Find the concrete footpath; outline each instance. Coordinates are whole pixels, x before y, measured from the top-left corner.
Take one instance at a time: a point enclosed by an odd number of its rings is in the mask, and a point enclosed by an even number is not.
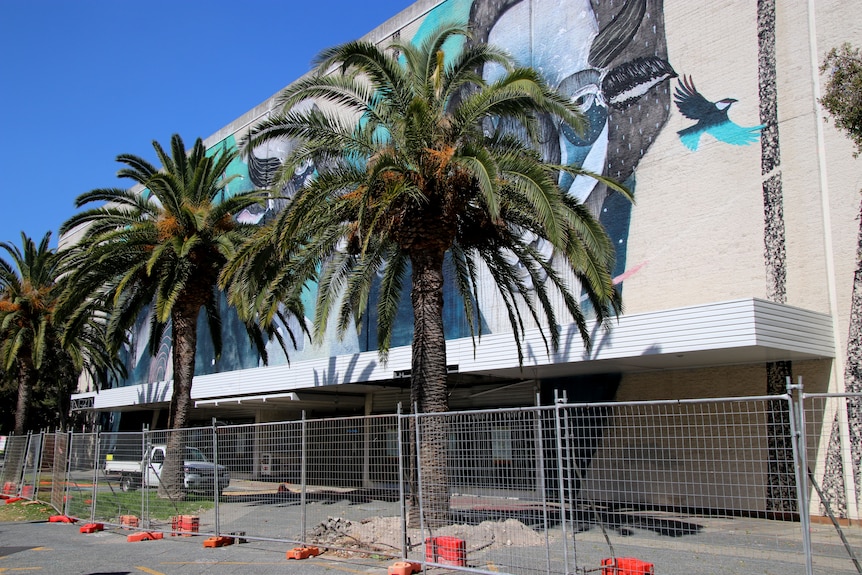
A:
[[[159,540],[128,542],[126,537],[133,532],[114,528],[89,534],[80,533],[80,524],[38,522],[34,523],[0,523],[0,573],[21,573],[69,575],[129,575],[133,574],[166,575],[204,575],[293,574],[300,575],[373,574],[386,575],[388,566],[396,560],[353,557],[349,558],[339,557],[330,552],[300,560],[286,558],[286,552],[293,547],[286,543],[253,541],[216,548],[203,548],[206,537],[169,537]]]

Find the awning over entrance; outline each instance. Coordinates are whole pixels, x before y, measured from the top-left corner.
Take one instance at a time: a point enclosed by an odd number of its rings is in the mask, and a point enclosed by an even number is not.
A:
[[[586,351],[575,326],[564,327],[560,351],[549,354],[538,330],[530,330],[522,344],[525,355],[523,367],[518,365],[516,346],[510,333],[483,335],[475,349],[470,338],[447,341],[447,361],[453,374],[478,381],[516,381],[526,376],[533,380],[599,373],[624,373],[713,367],[742,364],[834,358],[835,354],[830,315],[751,298],[622,316],[610,331],[597,330],[593,335],[593,349]],[[297,407],[331,401],[326,395],[335,393],[360,405],[362,394],[379,386],[390,386],[410,370],[410,347],[392,349],[387,365],[380,364],[376,351],[196,377],[191,396],[200,407],[216,407],[223,404],[276,405],[288,403]],[[163,381],[74,395],[72,404],[83,410],[112,411],[151,409],[168,405],[173,382]]]

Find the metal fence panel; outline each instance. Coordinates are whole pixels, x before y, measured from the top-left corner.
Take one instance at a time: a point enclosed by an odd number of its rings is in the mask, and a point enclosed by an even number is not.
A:
[[[300,499],[304,511],[301,517],[303,540],[315,545],[330,546],[343,550],[400,556],[403,546],[403,518],[400,503],[398,433],[397,417],[379,416],[302,421],[302,448]]]
[[[299,422],[216,427],[218,463],[227,469],[231,480],[219,501],[219,526],[221,533],[268,539],[276,539],[298,543],[302,540],[300,513],[300,470],[301,448],[300,437],[301,425]]]
[[[455,554],[455,567],[470,570],[501,570],[520,573],[600,570],[603,563],[622,557],[653,564],[657,572],[673,572],[678,565],[691,563],[692,552],[703,558],[686,572],[697,572],[704,565],[723,573],[806,573],[806,558],[798,512],[795,469],[774,446],[791,446],[791,425],[775,425],[789,420],[789,397],[726,400],[559,405],[550,410],[518,410],[418,416],[415,452],[419,453],[418,484],[422,494],[415,503],[423,515],[424,539],[455,534],[465,552]],[[441,556],[426,548],[411,556],[452,566],[452,556]]]
[[[862,429],[858,426],[862,420],[862,394],[811,394],[804,397],[804,424],[807,467],[806,471],[811,491],[810,514],[815,521],[811,531],[814,567],[819,571],[834,573],[862,573],[862,535],[858,495],[862,492],[862,472],[859,455],[862,450]],[[849,483],[853,488],[847,489]]]
[[[65,481],[64,507],[61,509],[65,515],[81,520],[93,521],[94,517],[97,473],[99,468],[98,461],[99,434],[95,433],[76,433],[70,435],[68,453],[67,471]]]
[[[35,494],[41,462],[42,450],[42,442],[43,434],[40,433],[36,434],[30,434],[25,453],[20,483],[20,488],[19,495],[24,498],[31,499],[35,499]]]
[[[213,463],[215,444],[211,426],[171,431],[154,431],[145,433],[141,440],[143,474],[141,503],[147,529],[158,529],[168,532],[187,531],[215,535],[218,531],[217,503],[221,476]],[[180,451],[179,466],[172,480],[169,465],[169,460],[172,448]]]
[[[556,467],[557,457],[552,445],[558,433],[552,411],[536,409],[425,415],[412,417],[410,453],[411,467],[407,469],[412,493],[418,486],[419,498],[412,498],[408,539],[411,543],[411,559],[463,569],[525,573],[567,573],[573,563],[567,559],[563,504],[554,486],[555,477],[549,471]],[[418,462],[414,475],[410,469]]]
[[[535,574],[607,572],[608,562],[627,560],[629,567],[652,564],[656,573],[749,575],[754,573],[857,574],[859,549],[859,450],[850,420],[858,419],[862,396],[802,395],[791,386],[792,395],[725,399],[586,404],[434,414],[352,417],[247,425],[127,433],[39,434],[9,438],[2,475],[5,492],[46,499],[72,517],[135,529],[159,530],[176,535],[230,535],[321,547],[333,553],[402,557],[450,570]]]
[[[92,511],[91,520],[100,523],[138,527],[143,526],[143,491],[139,490],[141,486],[142,432],[105,432],[97,435],[95,444],[90,446],[95,465],[90,482],[92,491]]]
[[[7,495],[19,495],[21,492],[22,481],[26,460],[28,446],[30,435],[22,435],[8,437],[5,453],[5,459],[2,474],[3,493]]]
[[[66,433],[42,433],[42,455],[36,482],[35,497],[42,501],[48,502],[57,510],[62,510],[65,473],[67,460],[66,444],[68,437]]]
[[[569,430],[580,430],[567,448],[573,497],[578,565],[596,566],[604,557],[635,557],[654,564],[657,572],[668,572],[676,564],[689,562],[693,553],[718,573],[805,573],[805,558],[796,508],[796,482],[792,467],[787,468],[785,459],[775,462],[773,445],[789,445],[790,428],[770,423],[787,419],[788,399],[759,399],[700,402],[661,402],[578,407],[568,411]]]

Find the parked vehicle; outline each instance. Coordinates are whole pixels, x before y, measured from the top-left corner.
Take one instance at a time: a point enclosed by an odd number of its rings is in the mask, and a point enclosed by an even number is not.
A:
[[[149,456],[140,461],[134,460],[117,460],[109,455],[105,462],[104,469],[105,475],[118,480],[121,491],[131,491],[141,487],[158,487],[162,468],[165,459],[166,445],[152,445]],[[198,448],[186,446],[183,466],[184,476],[184,486],[187,491],[212,495],[215,481],[213,477],[218,476],[218,495],[230,484],[230,475],[228,469],[222,465],[215,466]]]

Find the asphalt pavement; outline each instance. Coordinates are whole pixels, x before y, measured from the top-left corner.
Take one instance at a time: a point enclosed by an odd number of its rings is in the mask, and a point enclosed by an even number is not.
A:
[[[135,532],[114,528],[92,533],[80,533],[80,524],[35,522],[31,523],[0,523],[0,574],[11,573],[57,575],[211,575],[286,574],[290,575],[385,574],[394,561],[390,559],[340,557],[330,552],[300,560],[287,558],[285,553],[292,548],[286,543],[257,541],[214,548],[203,547],[206,537],[166,537],[160,540],[129,542],[127,537]]]
[[[0,574],[69,575],[219,575],[276,574],[299,575],[386,574],[395,559],[364,554],[322,549],[322,555],[299,560],[286,558],[286,553],[295,547],[290,543],[262,540],[213,548],[203,547],[208,535],[185,537],[168,535],[159,540],[129,542],[128,536],[139,532],[108,526],[104,531],[81,533],[81,524],[41,522],[0,523]],[[701,517],[697,532],[667,533],[666,529],[677,522],[669,520],[653,525],[608,526],[617,557],[637,557],[653,562],[659,575],[804,575],[805,570],[800,552],[799,523],[728,517]],[[816,523],[810,529],[814,554],[814,573],[818,575],[859,575],[832,525]],[[609,552],[605,531],[593,528],[577,532],[573,545],[579,567],[589,567],[591,574]],[[545,558],[543,546],[512,549],[515,556],[530,566],[525,572],[543,572],[546,559],[558,567],[568,564],[558,553],[562,547],[552,544],[553,557]],[[288,511],[281,507],[262,507],[250,513],[259,524],[283,524]],[[862,527],[845,527],[848,544],[862,557]],[[429,573],[440,575],[455,572],[443,567],[433,567]],[[485,567],[485,572],[502,571],[499,567]]]

